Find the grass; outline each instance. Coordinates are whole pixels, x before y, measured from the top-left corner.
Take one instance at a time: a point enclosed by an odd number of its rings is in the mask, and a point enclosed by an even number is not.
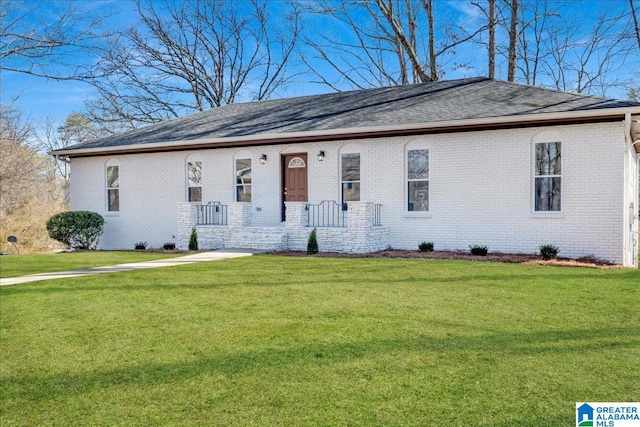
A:
[[[54,254],[44,254],[0,256],[0,277],[4,278],[43,273],[72,270],[126,263],[174,257],[180,255],[173,253],[159,253],[124,251],[88,251],[86,252],[65,252]]]
[[[546,426],[575,425],[575,401],[636,401],[640,375],[640,273],[636,270],[601,270],[433,260],[295,258],[256,256],[184,266],[35,283],[1,288],[0,371],[0,426],[71,425],[116,426],[120,425],[365,426]]]

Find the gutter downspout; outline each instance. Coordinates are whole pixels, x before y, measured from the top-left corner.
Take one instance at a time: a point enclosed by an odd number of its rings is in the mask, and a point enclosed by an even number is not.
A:
[[[626,222],[628,225],[628,234],[625,238],[625,259],[627,252],[631,252],[631,259],[628,259],[626,263],[637,268],[638,266],[638,241],[639,233],[638,220],[639,208],[638,210],[639,196],[638,185],[640,185],[639,178],[639,172],[640,168],[639,159],[636,152],[632,152],[635,146],[640,143],[640,116],[634,116],[630,113],[625,113],[625,138],[626,142],[625,159],[625,179],[628,183],[625,186],[630,193],[626,198],[629,207]]]

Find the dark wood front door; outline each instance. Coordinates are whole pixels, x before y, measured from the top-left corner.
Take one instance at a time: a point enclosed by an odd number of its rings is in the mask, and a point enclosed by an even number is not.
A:
[[[284,221],[286,217],[285,211],[284,202],[289,201],[304,202],[308,202],[307,175],[307,154],[297,153],[299,154],[287,154],[282,156],[283,179],[282,198],[283,202],[282,213],[282,220]]]

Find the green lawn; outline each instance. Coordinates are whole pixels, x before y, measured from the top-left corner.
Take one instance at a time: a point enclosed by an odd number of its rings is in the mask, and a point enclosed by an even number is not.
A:
[[[151,425],[290,426],[575,426],[575,403],[586,401],[637,401],[640,378],[640,273],[636,270],[603,270],[435,260],[292,258],[265,255],[184,266],[0,287],[0,426],[147,426]]]
[[[14,277],[33,274],[82,269],[93,267],[135,262],[174,257],[181,254],[167,253],[154,253],[127,251],[92,251],[88,252],[67,252],[52,254],[18,255],[0,256],[0,278]]]

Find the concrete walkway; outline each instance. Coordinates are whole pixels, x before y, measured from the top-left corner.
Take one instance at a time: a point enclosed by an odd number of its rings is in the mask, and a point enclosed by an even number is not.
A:
[[[238,249],[229,249],[207,252],[203,252],[179,257],[140,262],[122,264],[110,266],[105,266],[79,270],[54,272],[9,278],[0,278],[0,286],[6,286],[44,280],[77,277],[98,274],[129,271],[191,264],[199,262],[234,258],[250,256],[261,251]]]

